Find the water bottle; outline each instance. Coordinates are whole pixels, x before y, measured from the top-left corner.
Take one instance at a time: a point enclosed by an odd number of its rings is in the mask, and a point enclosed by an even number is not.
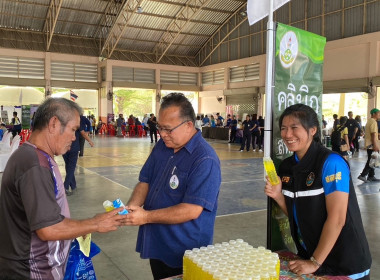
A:
[[[269,179],[269,181],[272,185],[276,185],[280,183],[279,178],[278,178],[274,164],[271,158],[269,157],[264,157],[263,160],[264,167]]]
[[[109,212],[115,209],[112,202],[108,200],[107,200],[103,202],[103,206],[107,213],[108,212]]]

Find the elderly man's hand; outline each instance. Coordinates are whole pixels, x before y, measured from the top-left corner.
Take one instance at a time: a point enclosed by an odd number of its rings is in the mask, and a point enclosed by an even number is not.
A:
[[[117,213],[121,211],[125,208],[120,208],[116,209],[109,212],[105,213],[98,214],[93,217],[94,222],[97,226],[97,232],[106,233],[104,232],[114,231],[118,229],[118,227],[122,226],[127,224],[126,221],[128,214],[124,215],[120,215]]]

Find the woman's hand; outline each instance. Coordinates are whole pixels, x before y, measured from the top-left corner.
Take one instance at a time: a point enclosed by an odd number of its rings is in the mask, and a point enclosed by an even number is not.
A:
[[[294,273],[298,275],[307,274],[311,274],[315,272],[319,267],[310,260],[292,260],[294,261],[289,261],[289,265],[288,266],[290,270]]]
[[[284,195],[282,193],[282,185],[281,178],[278,177],[280,183],[276,185],[272,185],[269,180],[268,177],[269,176],[266,176],[267,182],[266,180],[266,185],[264,190],[267,196],[268,196],[274,199],[280,207],[283,212],[284,212],[287,217],[288,215],[288,211],[287,209]]]
[[[276,185],[272,185],[269,180],[268,176],[266,176],[266,183],[265,188],[264,190],[266,195],[272,198],[277,201],[278,200],[282,197],[282,185],[281,180],[278,176],[280,183]]]

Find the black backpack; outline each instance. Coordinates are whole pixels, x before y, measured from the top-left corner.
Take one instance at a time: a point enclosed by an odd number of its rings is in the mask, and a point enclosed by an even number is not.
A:
[[[342,141],[341,136],[341,132],[345,127],[343,126],[338,129],[334,129],[331,135],[331,142],[332,146],[339,147],[341,146]]]

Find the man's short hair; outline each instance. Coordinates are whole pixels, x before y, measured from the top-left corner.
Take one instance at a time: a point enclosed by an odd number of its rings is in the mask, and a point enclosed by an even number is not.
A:
[[[160,110],[163,110],[167,108],[172,106],[176,106],[180,108],[180,116],[183,120],[187,120],[191,121],[195,123],[196,118],[194,110],[192,105],[188,99],[181,93],[175,92],[173,92],[162,98],[162,101]]]
[[[72,101],[65,98],[48,98],[39,106],[35,114],[33,126],[33,130],[41,130],[48,126],[49,121],[53,116],[57,117],[60,122],[62,126],[61,132],[63,132],[68,122],[73,119],[74,113],[75,111],[80,115],[84,114],[82,108],[76,103]]]

